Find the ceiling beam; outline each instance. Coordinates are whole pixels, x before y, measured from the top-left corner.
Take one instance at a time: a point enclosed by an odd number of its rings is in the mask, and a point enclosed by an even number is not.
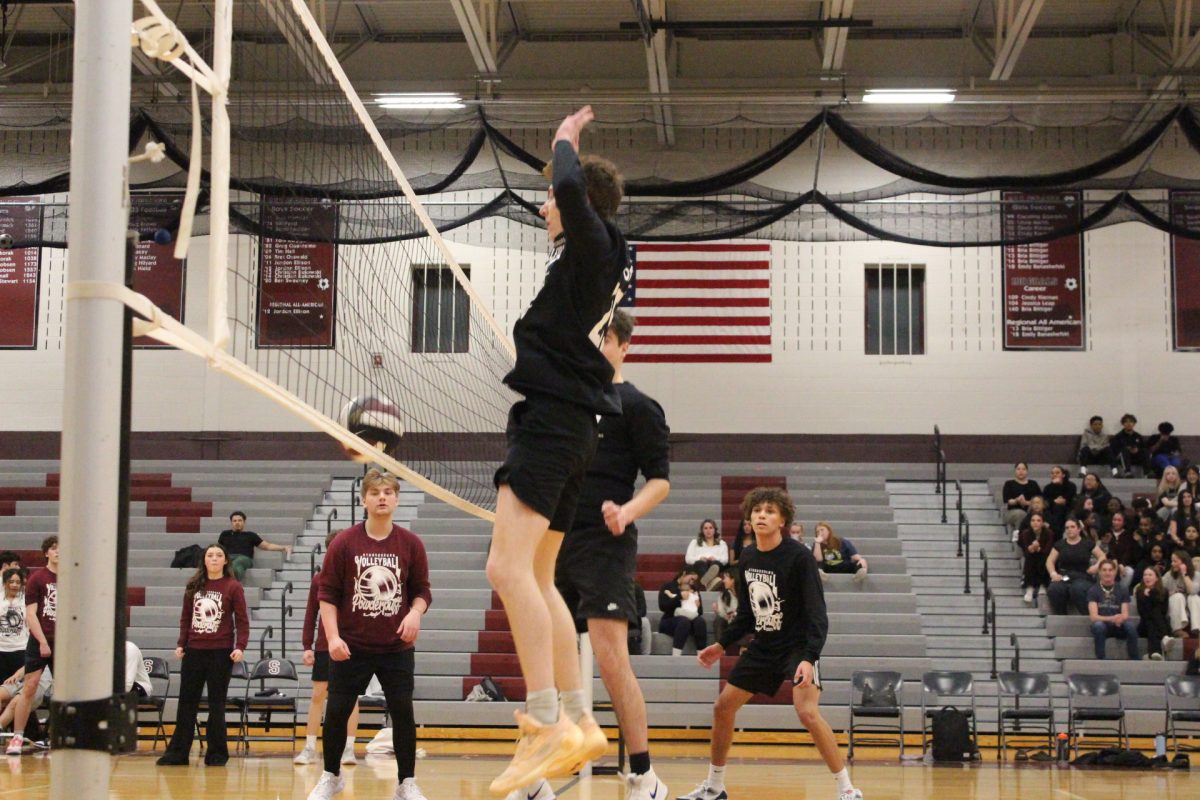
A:
[[[826,27],[821,40],[822,70],[826,72],[841,72],[849,31],[849,27]],[[851,19],[853,10],[854,0],[829,0],[824,6],[824,20]]]
[[[1178,92],[1181,85],[1181,74],[1195,65],[1200,58],[1200,29],[1192,35],[1191,25],[1194,0],[1176,0],[1174,27],[1171,43],[1171,50],[1174,57],[1168,69],[1170,73],[1160,79],[1154,91],[1156,97],[1165,98]],[[1163,114],[1164,106],[1172,104],[1173,100],[1155,100],[1143,105],[1129,127],[1123,132],[1122,141],[1130,141],[1141,133],[1150,123],[1153,114]]]
[[[474,0],[450,0],[478,72],[485,75],[494,75],[498,71],[496,54],[497,50],[496,28],[497,24],[498,8],[497,0],[477,0],[480,8],[476,9]]]
[[[278,29],[291,48],[292,53],[317,85],[331,85],[333,80],[326,65],[317,61],[313,48],[306,37],[298,35],[298,31],[287,22],[292,19],[293,15],[290,9],[285,10],[281,7],[285,0],[261,0],[260,4],[268,16]]]
[[[675,144],[672,109],[669,104],[659,101],[667,99],[670,93],[667,59],[668,40],[666,30],[660,28],[644,39],[649,91],[653,97],[658,98],[651,103],[652,111],[659,143],[671,146]],[[633,0],[641,19],[656,18],[666,20],[666,0]]]
[[[1046,0],[998,0],[996,17],[997,53],[990,80],[1009,80],[1013,71]]]

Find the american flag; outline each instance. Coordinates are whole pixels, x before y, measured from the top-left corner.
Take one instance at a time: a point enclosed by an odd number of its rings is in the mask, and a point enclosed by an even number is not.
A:
[[[634,284],[623,305],[631,306],[638,323],[625,361],[687,363],[772,362],[770,300],[770,245],[766,243],[704,243],[700,244],[639,244],[634,246],[635,265]]]

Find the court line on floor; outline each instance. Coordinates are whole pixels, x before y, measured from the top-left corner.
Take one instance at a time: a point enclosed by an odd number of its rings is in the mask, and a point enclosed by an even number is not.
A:
[[[1056,793],[1064,796],[1070,800],[1087,800],[1086,796],[1079,795],[1063,789],[1056,788],[1055,791]]]
[[[36,789],[49,788],[50,784],[48,783],[43,785],[26,786],[24,787],[13,789],[0,791],[0,796],[19,793],[24,793]]]

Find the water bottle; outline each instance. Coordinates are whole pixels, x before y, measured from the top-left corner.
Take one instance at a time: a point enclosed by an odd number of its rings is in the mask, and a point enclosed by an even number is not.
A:
[[[1155,757],[1165,757],[1166,753],[1166,738],[1162,733],[1155,736]]]
[[[1057,734],[1057,760],[1059,764],[1066,765],[1069,761],[1069,738],[1067,732],[1061,732]]]

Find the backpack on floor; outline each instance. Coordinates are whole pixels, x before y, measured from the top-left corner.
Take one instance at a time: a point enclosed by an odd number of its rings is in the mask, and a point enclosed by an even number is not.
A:
[[[952,706],[947,706],[932,713],[932,754],[935,762],[959,762],[972,760],[977,756],[971,734],[969,717],[963,712]]]

